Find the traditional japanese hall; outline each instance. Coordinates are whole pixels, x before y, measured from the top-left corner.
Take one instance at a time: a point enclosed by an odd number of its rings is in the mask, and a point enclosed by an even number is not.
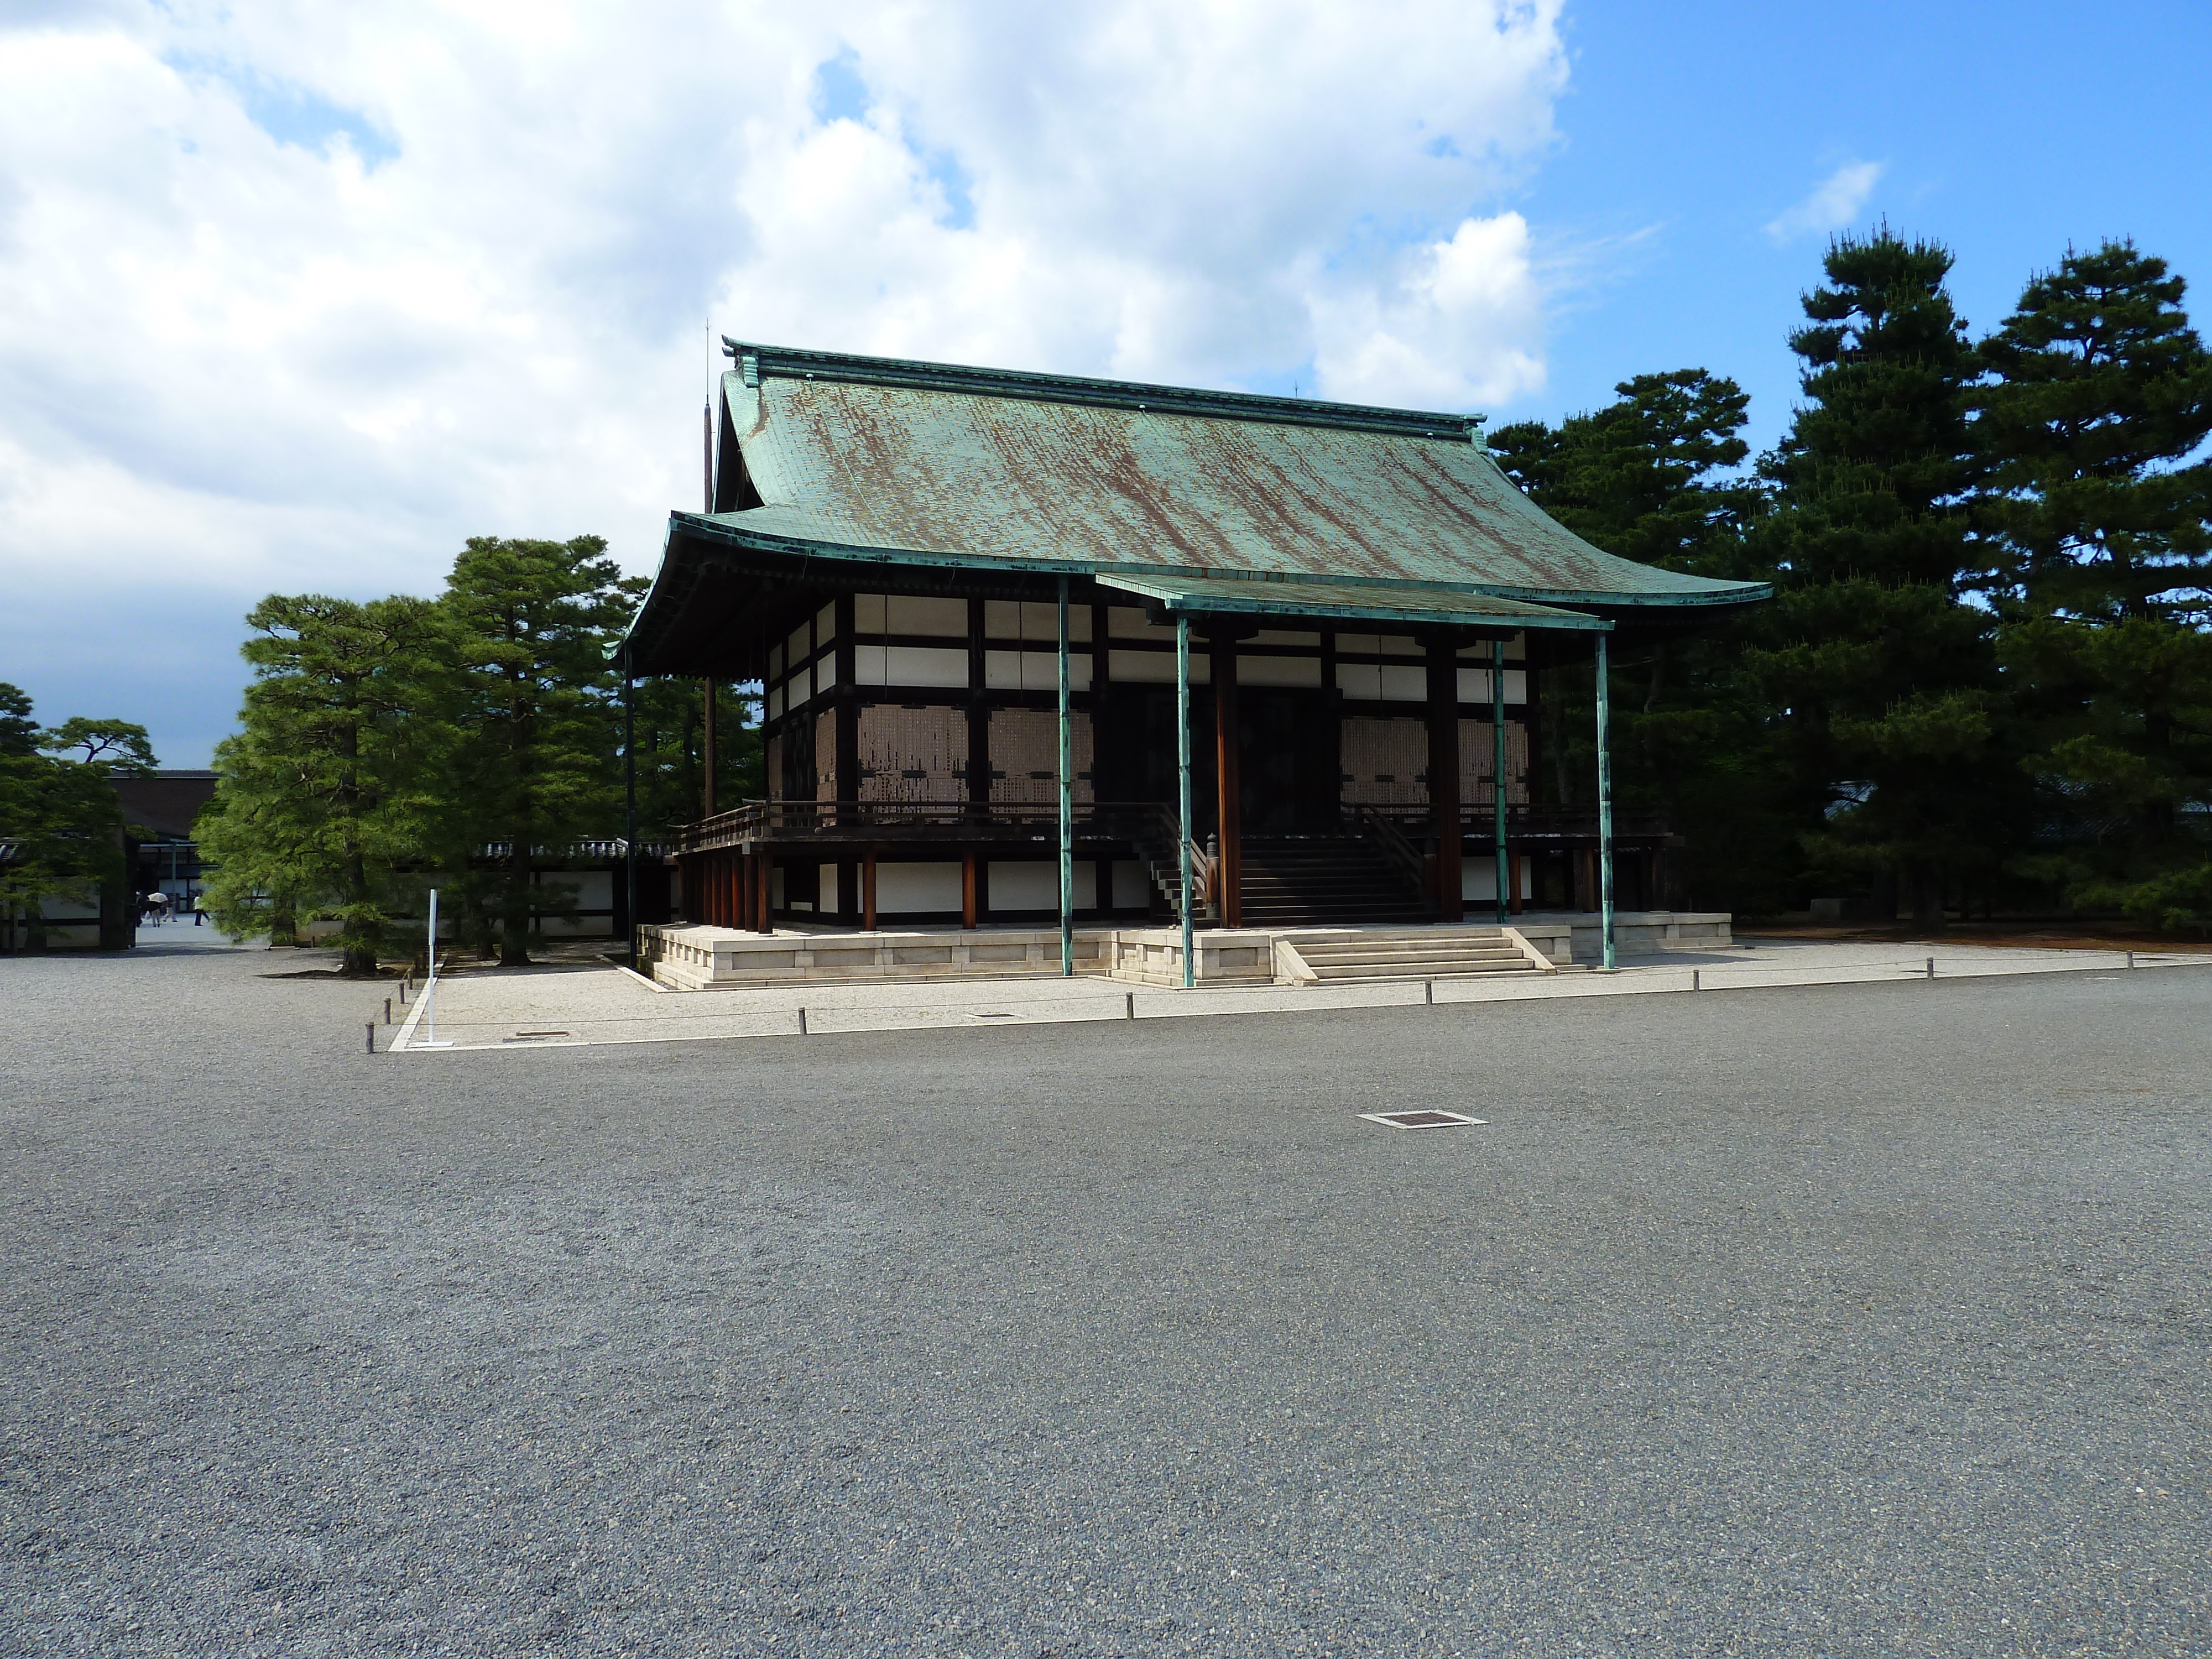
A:
[[[1654,902],[1664,826],[1612,826],[1601,762],[1598,811],[1532,805],[1531,769],[1546,764],[1532,711],[1540,677],[1634,641],[1700,628],[1768,590],[1674,574],[1612,556],[1572,535],[1528,502],[1485,453],[1479,418],[726,343],[706,512],[672,514],[659,572],[624,645],[626,672],[763,685],[767,799],[708,804],[680,842],[680,906],[689,922],[745,932],[1178,926],[1188,931],[1506,919],[1549,888],[1577,908],[1610,910],[1617,878],[1635,905]]]

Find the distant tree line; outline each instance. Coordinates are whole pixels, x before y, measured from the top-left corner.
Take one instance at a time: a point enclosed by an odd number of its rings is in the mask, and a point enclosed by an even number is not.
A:
[[[1686,837],[1690,897],[1715,908],[1769,915],[1836,896],[1864,917],[1942,927],[1948,914],[2059,905],[2180,929],[2212,926],[2212,359],[2188,322],[2182,279],[2125,240],[2075,252],[2027,283],[2014,312],[1984,338],[1971,340],[1947,289],[1950,252],[1884,230],[1834,242],[1790,345],[1801,361],[1802,398],[1780,444],[1746,468],[1746,396],[1734,382],[1696,369],[1623,381],[1616,403],[1560,422],[1504,426],[1489,441],[1507,472],[1551,514],[1603,549],[1681,572],[1772,582],[1777,598],[1720,630],[1616,656],[1611,669],[1617,778],[1623,802],[1663,811]],[[1539,787],[1553,800],[1587,799],[1592,685],[1588,670],[1551,676],[1542,711],[1558,765]]]
[[[253,669],[237,732],[217,749],[218,793],[197,825],[203,858],[214,866],[203,902],[226,930],[289,943],[307,921],[334,921],[345,972],[373,973],[380,952],[419,948],[423,892],[433,872],[465,944],[510,964],[528,961],[535,918],[565,908],[561,884],[541,884],[541,872],[560,870],[577,841],[620,836],[625,823],[622,685],[616,649],[647,584],[623,577],[599,537],[562,541],[471,538],[437,599],[400,596],[362,602],[318,595],[270,596],[249,613],[244,654]],[[635,687],[639,839],[657,842],[698,815],[703,780],[698,683],[652,680]],[[717,790],[724,799],[759,794],[760,754],[754,705],[724,690],[718,713]]]
[[[18,687],[0,682],[0,915],[7,919],[9,935],[40,949],[44,945],[47,907],[61,901],[98,904],[104,888],[110,896],[109,915],[136,919],[124,896],[131,876],[125,866],[126,823],[112,781],[118,775],[141,775],[157,764],[145,728],[125,722],[71,717],[54,727],[41,727],[34,719],[33,700]]]

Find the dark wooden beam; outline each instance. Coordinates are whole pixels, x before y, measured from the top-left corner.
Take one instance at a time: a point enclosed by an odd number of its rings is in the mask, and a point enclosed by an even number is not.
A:
[[[1455,922],[1464,919],[1462,873],[1462,832],[1459,792],[1459,730],[1456,641],[1449,638],[1431,637],[1426,643],[1429,784],[1437,844],[1435,896],[1443,920]],[[1504,881],[1507,873],[1500,870],[1498,878]]]

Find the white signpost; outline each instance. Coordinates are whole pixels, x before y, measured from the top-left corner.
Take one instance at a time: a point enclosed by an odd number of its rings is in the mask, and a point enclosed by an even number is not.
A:
[[[409,1048],[434,1048],[453,1046],[451,1041],[441,1042],[435,1039],[434,997],[437,976],[438,890],[431,888],[428,897],[428,970],[425,980],[423,1018],[428,1031],[428,1040],[410,1042]]]

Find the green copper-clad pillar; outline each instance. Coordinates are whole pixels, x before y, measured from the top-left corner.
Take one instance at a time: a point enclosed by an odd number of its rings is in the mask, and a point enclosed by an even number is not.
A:
[[[1176,673],[1179,802],[1178,827],[1183,988],[1191,989],[1194,984],[1194,928],[1192,908],[1192,796],[1189,696],[1189,626],[1187,614],[1176,617]]]
[[[1509,921],[1510,911],[1510,869],[1507,848],[1507,750],[1504,720],[1504,642],[1502,638],[1493,641],[1491,676],[1493,733],[1494,890],[1496,921],[1503,927]]]
[[[1603,968],[1609,971],[1616,966],[1613,903],[1614,888],[1612,838],[1612,783],[1609,750],[1609,673],[1607,635],[1601,632],[1596,638],[1595,670],[1599,879]]]
[[[1073,975],[1073,915],[1072,727],[1069,645],[1069,578],[1063,574],[1058,580],[1058,775],[1059,874],[1060,951],[1063,977]]]
[[[626,642],[621,653],[623,676],[623,752],[625,799],[624,883],[628,937],[625,946],[627,962],[634,971],[637,966],[638,907],[636,846],[636,787],[635,707],[635,679],[629,649]]]

